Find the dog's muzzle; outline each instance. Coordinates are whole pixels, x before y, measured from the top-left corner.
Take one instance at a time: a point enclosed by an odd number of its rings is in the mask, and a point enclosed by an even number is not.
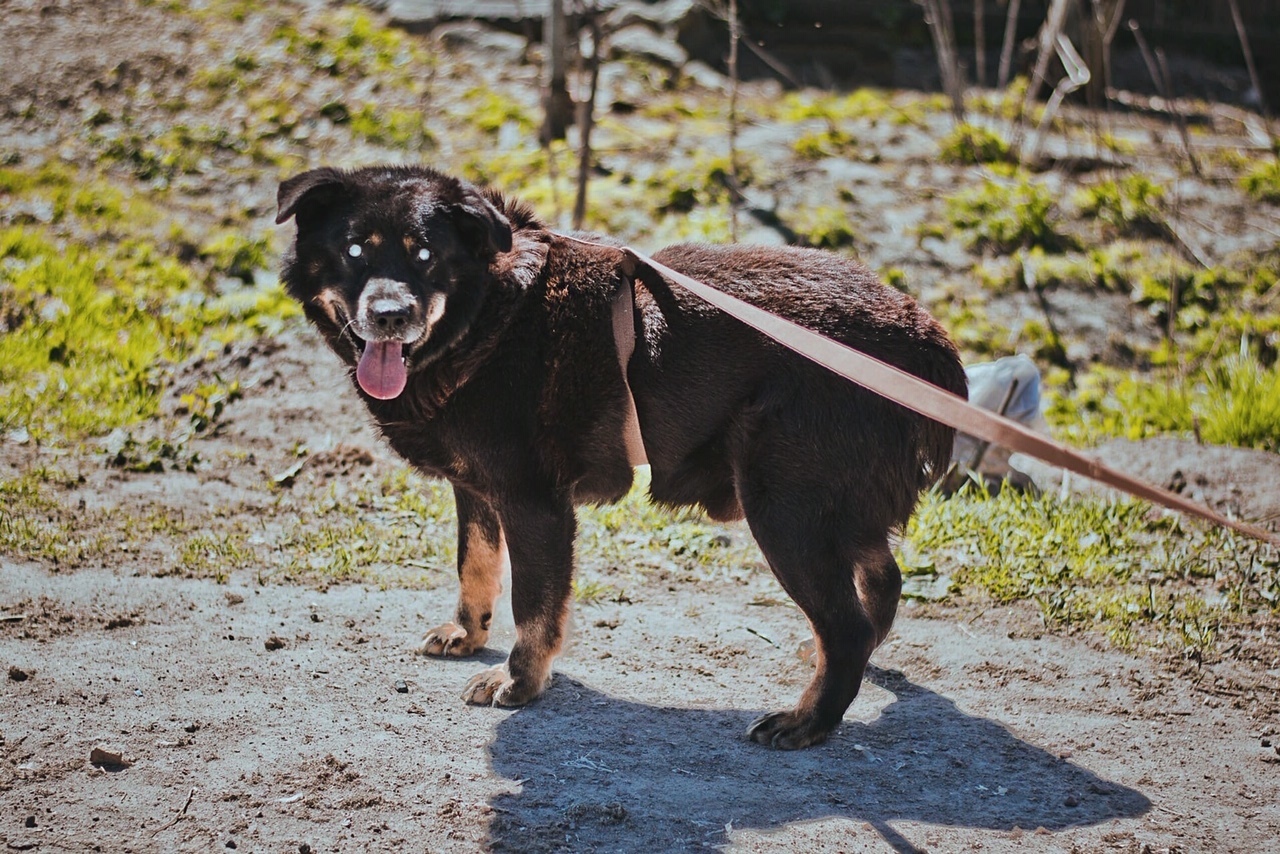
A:
[[[383,401],[398,397],[407,383],[407,364],[405,348],[423,337],[428,325],[426,313],[419,301],[404,283],[384,278],[370,279],[361,292],[351,326],[352,330],[365,344],[357,367],[356,378],[361,388],[372,397]]]

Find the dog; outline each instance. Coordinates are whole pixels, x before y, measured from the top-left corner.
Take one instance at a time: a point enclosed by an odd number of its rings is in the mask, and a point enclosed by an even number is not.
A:
[[[618,501],[632,486],[634,456],[626,437],[634,425],[651,470],[650,498],[665,506],[699,505],[713,520],[745,519],[774,574],[809,619],[816,641],[816,672],[794,709],[765,714],[749,726],[749,739],[788,750],[821,742],[838,725],[859,689],[870,654],[887,636],[896,613],[902,581],[889,541],[948,463],[955,431],[835,376],[644,269],[629,277],[619,250],[601,237],[555,234],[519,201],[422,166],[313,169],[282,182],[278,192],[278,223],[296,218],[296,235],[283,263],[282,282],[347,367],[379,430],[394,450],[424,474],[449,479],[456,497],[460,594],[453,620],[427,632],[419,651],[432,656],[468,656],[485,646],[503,571],[509,562],[517,637],[506,662],[472,677],[462,696],[468,703],[522,706],[543,693],[564,637],[574,565],[575,504]],[[957,350],[940,325],[911,298],[881,283],[868,268],[832,253],[802,248],[675,245],[653,256],[664,265],[881,359],[963,397],[967,385]]]

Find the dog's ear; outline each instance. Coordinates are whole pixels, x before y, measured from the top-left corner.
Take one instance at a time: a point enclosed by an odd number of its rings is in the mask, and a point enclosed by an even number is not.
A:
[[[283,223],[296,214],[302,219],[305,211],[315,205],[341,195],[346,189],[346,179],[343,173],[330,167],[324,167],[299,174],[282,182],[279,188],[277,197],[278,209],[276,224]]]
[[[463,236],[482,256],[491,257],[495,254],[509,252],[513,245],[512,227],[508,218],[482,193],[474,187],[464,186],[461,200],[454,206],[456,223]]]

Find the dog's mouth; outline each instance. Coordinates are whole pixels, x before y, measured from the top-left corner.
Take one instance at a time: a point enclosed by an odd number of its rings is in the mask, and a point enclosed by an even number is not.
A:
[[[398,397],[403,391],[407,383],[410,351],[410,345],[404,341],[393,340],[365,341],[355,336],[362,349],[356,371],[356,378],[362,390],[375,399],[388,400]]]
[[[443,314],[445,298],[443,294],[434,294],[422,310],[404,294],[402,285],[380,281],[374,284],[380,291],[371,294],[367,289],[354,308],[347,305],[336,293],[328,292],[316,299],[339,327],[339,336],[345,339],[357,356],[355,377],[360,388],[371,397],[378,400],[391,400],[403,393],[414,365],[414,357],[426,342],[433,327]]]

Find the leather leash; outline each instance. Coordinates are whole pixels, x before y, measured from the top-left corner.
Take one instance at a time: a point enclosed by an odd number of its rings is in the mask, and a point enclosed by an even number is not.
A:
[[[1204,505],[1110,467],[1030,429],[1013,420],[981,408],[914,375],[684,275],[627,246],[621,248],[568,237],[574,242],[621,253],[620,266],[628,281],[653,276],[663,283],[679,285],[694,295],[777,342],[841,376],[911,410],[986,441],[1035,457],[1051,464],[1176,511],[1198,517],[1278,547],[1280,537],[1260,527],[1229,518]],[[618,355],[626,383],[626,368],[635,348],[634,287],[624,287],[613,304],[613,319]],[[633,396],[628,385],[628,422],[626,438],[629,459],[636,447],[644,460]]]

